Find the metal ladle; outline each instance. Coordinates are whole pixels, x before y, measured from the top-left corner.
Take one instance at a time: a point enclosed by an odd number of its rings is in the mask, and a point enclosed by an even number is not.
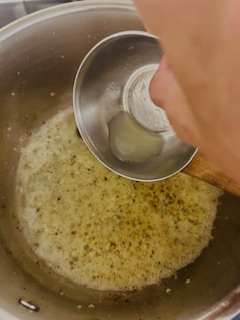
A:
[[[224,174],[199,153],[194,157],[197,150],[179,139],[174,132],[163,110],[154,105],[149,95],[148,85],[158,65],[163,53],[156,38],[148,33],[139,31],[129,31],[114,34],[100,41],[87,55],[80,66],[75,80],[73,100],[76,120],[79,131],[87,146],[98,159],[109,169],[124,177],[140,181],[154,181],[164,179],[182,170],[188,174],[232,193],[240,197],[240,188],[238,184]]]
[[[74,85],[74,108],[77,125],[83,139],[90,150],[104,165],[121,176],[140,181],[152,181],[164,179],[180,171],[189,163],[196,152],[196,149],[180,140],[172,129],[163,110],[152,103],[148,90],[149,83],[158,65],[162,55],[162,51],[155,37],[145,32],[135,31],[129,31],[114,34],[102,40],[88,53],[79,68]]]

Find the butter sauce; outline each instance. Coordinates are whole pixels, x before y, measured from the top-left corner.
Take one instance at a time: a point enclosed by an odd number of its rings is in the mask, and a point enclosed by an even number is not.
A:
[[[181,173],[164,181],[152,183],[135,182],[118,176],[107,169],[97,161],[76,133],[75,123],[72,108],[61,112],[48,121],[35,133],[30,138],[28,145],[22,150],[17,179],[17,191],[18,217],[27,241],[34,251],[45,263],[59,274],[77,284],[101,290],[131,290],[158,283],[164,278],[173,275],[178,270],[195,260],[209,243],[211,232],[217,209],[219,190],[198,180]]]

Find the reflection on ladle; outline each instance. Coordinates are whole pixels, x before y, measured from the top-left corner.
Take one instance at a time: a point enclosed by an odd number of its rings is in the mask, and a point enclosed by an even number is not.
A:
[[[129,112],[137,123],[146,129],[151,131],[160,133],[165,132],[172,129],[165,112],[163,109],[155,105],[152,100],[149,93],[149,86],[152,78],[158,68],[158,64],[149,64],[138,69],[130,76],[124,88],[122,103],[124,112]]]
[[[122,111],[113,117],[108,124],[109,130],[109,139],[111,148],[116,157],[123,161],[132,162],[141,162],[160,154],[163,144],[163,138],[161,134],[172,128],[171,127],[164,111],[153,103],[149,94],[149,85],[153,75],[157,68],[157,64],[149,64],[138,69],[131,75],[126,84],[123,91],[122,106]]]

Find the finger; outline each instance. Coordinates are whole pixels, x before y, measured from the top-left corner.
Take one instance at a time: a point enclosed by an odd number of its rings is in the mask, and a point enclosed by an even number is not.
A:
[[[187,102],[184,94],[174,74],[168,64],[166,57],[161,60],[159,67],[152,80],[150,84],[150,95],[154,103],[164,109],[172,126],[178,137],[188,143],[196,146],[198,143],[198,131],[196,123],[190,108]]]
[[[149,88],[152,101],[158,106],[163,108],[164,107],[165,97],[165,91],[164,89],[168,82],[171,81],[171,73],[166,56],[163,56],[160,62],[160,64],[150,83],[150,87]]]

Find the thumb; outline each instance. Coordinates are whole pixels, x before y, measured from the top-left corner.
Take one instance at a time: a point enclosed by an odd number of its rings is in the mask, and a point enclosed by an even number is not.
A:
[[[166,96],[168,88],[168,86],[172,84],[168,82],[171,82],[172,74],[172,73],[169,67],[166,56],[163,56],[162,60],[161,58],[160,64],[158,68],[151,81],[149,89],[150,91],[150,95],[153,102],[158,106],[164,108],[164,104],[166,103]]]
[[[154,75],[151,81],[149,89],[151,98],[155,104],[164,109],[171,124],[178,137],[188,143],[193,145],[197,145],[197,127],[190,107],[188,103],[184,93],[174,73],[170,67],[167,60],[166,55],[161,59],[160,64],[158,69]]]

